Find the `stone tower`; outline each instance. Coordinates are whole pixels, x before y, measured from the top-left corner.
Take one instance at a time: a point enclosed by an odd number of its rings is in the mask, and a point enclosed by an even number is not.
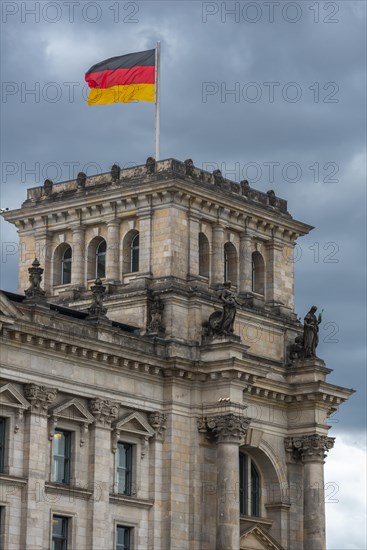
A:
[[[4,381],[0,387],[0,428],[2,435],[1,476],[8,488],[0,503],[4,548],[42,550],[61,540],[76,550],[235,550],[244,549],[325,550],[324,459],[333,444],[326,418],[353,392],[325,382],[330,371],[316,355],[317,319],[312,309],[303,328],[294,311],[293,250],[296,240],[313,228],[292,218],[283,199],[252,189],[246,180],[239,184],[225,179],[218,169],[212,174],[196,168],[190,159],[183,162],[172,159],[156,162],[150,157],[145,165],[122,170],[115,164],[110,173],[89,177],[80,172],[76,180],[55,184],[47,179],[43,186],[30,189],[21,208],[3,214],[18,229],[20,241],[19,268],[19,295],[1,293],[1,307]],[[22,522],[22,530],[13,525],[17,516]]]

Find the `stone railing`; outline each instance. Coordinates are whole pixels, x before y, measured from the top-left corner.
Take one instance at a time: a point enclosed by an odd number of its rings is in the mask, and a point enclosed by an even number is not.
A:
[[[272,189],[266,193],[251,188],[247,180],[238,183],[223,177],[219,169],[212,173],[195,167],[190,158],[184,162],[173,159],[162,160],[157,162],[150,157],[145,164],[121,169],[115,164],[110,172],[88,177],[83,173],[79,173],[76,179],[55,184],[51,180],[46,180],[43,186],[27,189],[27,201],[36,202],[47,199],[61,199],[77,192],[81,193],[102,187],[113,186],[122,186],[127,183],[146,180],[148,178],[157,180],[169,176],[193,180],[196,184],[205,186],[212,185],[223,192],[237,195],[244,200],[266,207],[272,208],[287,214],[287,201],[276,196]]]

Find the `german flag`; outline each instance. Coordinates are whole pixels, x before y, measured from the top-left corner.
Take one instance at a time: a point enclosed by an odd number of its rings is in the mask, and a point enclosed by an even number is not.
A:
[[[143,51],[111,58],[94,65],[86,72],[85,79],[91,89],[88,98],[88,105],[109,104],[117,102],[148,101],[155,102],[155,49]]]

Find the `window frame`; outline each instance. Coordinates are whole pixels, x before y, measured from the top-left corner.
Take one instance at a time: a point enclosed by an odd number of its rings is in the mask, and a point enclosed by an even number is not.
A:
[[[129,525],[124,525],[119,522],[117,522],[115,526],[115,544],[114,546],[115,550],[133,550],[133,541],[134,527]],[[123,546],[118,544],[118,530],[120,529],[125,529],[128,534],[128,544],[126,547],[125,542]]]
[[[5,473],[6,460],[7,440],[7,433],[8,429],[7,423],[8,425],[8,418],[6,417],[1,416],[0,419],[0,473]]]
[[[124,440],[120,440],[117,442],[116,457],[115,480],[116,494],[124,496],[133,496],[136,491],[133,490],[134,484],[134,480],[136,464],[134,469],[134,463],[136,455],[136,445],[130,442]],[[120,454],[119,450],[121,445],[127,446],[129,453],[129,467],[124,468],[121,466],[119,466],[119,458]],[[119,470],[125,470],[125,487],[128,485],[128,491],[122,492],[119,491]],[[129,481],[126,481],[127,476]]]
[[[52,457],[52,479],[54,483],[58,483],[64,485],[70,485],[71,481],[72,452],[73,444],[72,437],[73,439],[73,432],[62,428],[56,428],[54,434],[53,438]],[[56,434],[58,433],[67,434],[65,445],[65,455],[57,455],[57,457],[64,457],[63,478],[64,476],[65,481],[61,481],[56,479],[55,470],[55,463],[57,459],[55,455],[55,443],[57,440]],[[64,466],[66,461],[66,467]]]
[[[103,237],[102,240],[97,244],[95,254],[95,278],[99,278],[102,279],[106,277],[106,267],[107,247],[107,243],[106,241]],[[100,247],[103,246],[104,244],[105,249],[101,252],[99,251]],[[103,274],[99,272],[100,266],[101,265],[103,269]],[[100,261],[103,260],[102,262]]]
[[[54,523],[53,525],[54,518],[58,518],[63,520],[63,528],[65,525],[65,532],[63,540],[64,544],[62,546],[61,550],[68,550],[69,544],[71,541],[70,533],[71,525],[71,517],[58,513],[52,513],[51,520],[51,549],[54,550],[54,544],[55,540],[54,529]]]
[[[261,517],[261,475],[258,466],[250,455],[246,452],[240,451],[239,454],[239,510],[240,516],[253,517]]]
[[[66,285],[71,284],[72,272],[72,262],[73,258],[72,249],[70,245],[68,245],[65,249],[61,256],[61,285]],[[65,258],[66,252],[67,254],[70,250],[70,258]],[[69,280],[65,281],[65,274],[69,276]],[[69,269],[67,271],[66,268],[68,265]]]

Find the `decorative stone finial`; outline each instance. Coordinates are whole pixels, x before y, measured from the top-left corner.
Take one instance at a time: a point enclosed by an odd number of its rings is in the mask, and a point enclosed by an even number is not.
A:
[[[120,180],[120,175],[121,169],[119,165],[115,163],[112,167],[111,170],[111,177],[113,182],[116,182]]]
[[[47,178],[44,182],[43,188],[44,190],[44,195],[46,196],[50,196],[52,193],[53,188],[53,184],[52,180],[48,179]]]
[[[96,278],[94,286],[91,287],[92,297],[93,295],[93,301],[92,305],[88,308],[89,316],[89,320],[105,320],[108,318],[106,317],[107,309],[103,305],[104,295],[105,297],[106,287],[102,283],[101,278]]]
[[[156,160],[152,157],[148,157],[146,161],[146,169],[148,174],[152,174],[155,172],[156,166]]]
[[[77,181],[77,188],[79,189],[83,189],[85,188],[87,176],[86,175],[84,172],[79,172],[77,176],[76,183]]]
[[[184,162],[186,175],[191,177],[193,176],[194,168],[194,164],[192,159],[186,159]]]
[[[268,192],[267,190],[268,201],[270,206],[276,206],[277,204],[277,199],[274,190],[269,190]]]
[[[42,280],[42,276],[44,269],[40,267],[40,263],[36,257],[32,264],[32,267],[28,268],[30,286],[25,291],[25,301],[29,302],[38,303],[46,302],[46,296],[45,292],[40,285]]]

